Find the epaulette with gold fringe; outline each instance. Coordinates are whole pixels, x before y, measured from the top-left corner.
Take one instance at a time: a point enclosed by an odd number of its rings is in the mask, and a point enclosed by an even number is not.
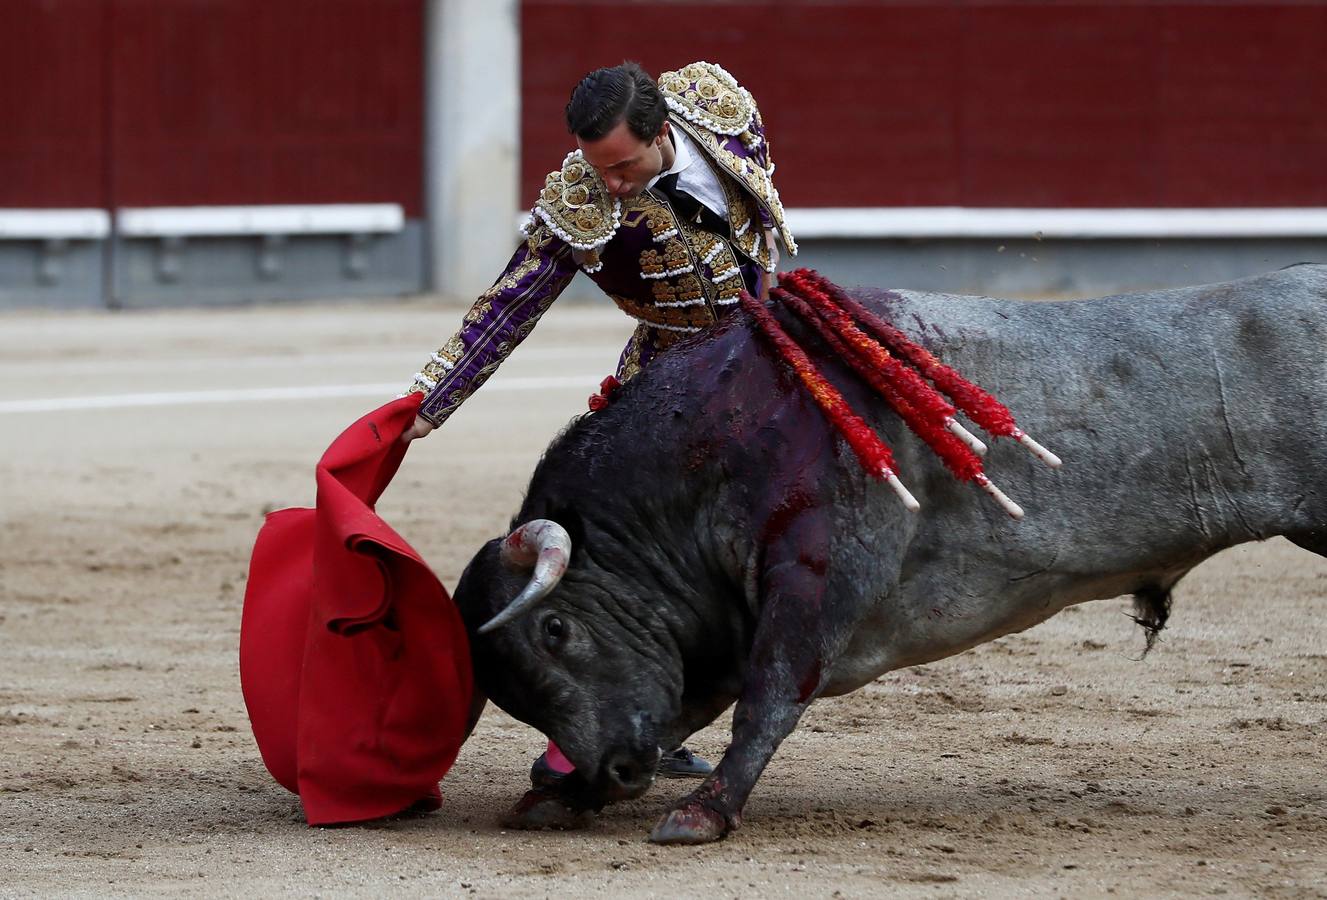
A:
[[[577,250],[598,252],[616,233],[621,217],[621,201],[611,195],[598,174],[584,159],[579,149],[567,154],[560,169],[549,174],[527,225],[527,232],[535,217],[541,220],[560,238]]]
[[[751,129],[758,116],[754,100],[749,92],[738,83],[734,77],[717,64],[702,61],[693,63],[679,70],[661,73],[658,84],[671,111],[698,126],[723,135],[738,136],[747,147],[754,150],[760,144],[760,137]]]

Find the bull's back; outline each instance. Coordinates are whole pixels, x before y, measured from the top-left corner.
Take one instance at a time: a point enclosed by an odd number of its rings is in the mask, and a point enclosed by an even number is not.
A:
[[[1070,506],[1075,532],[1083,532],[1085,513],[1106,511],[1133,518],[1143,509],[1194,501],[1194,495],[1250,493],[1252,499],[1279,491],[1279,480],[1313,462],[1327,462],[1320,437],[1327,427],[1327,266],[1299,266],[1283,271],[1222,284],[1080,301],[1041,303],[915,295],[904,297],[936,354],[1005,401],[1022,426],[1064,456],[1065,468],[1051,472],[1005,441],[989,456],[990,473],[1028,500],[1031,529],[1050,512],[1063,525]],[[1101,533],[1121,524],[1107,515]]]
[[[945,361],[985,379],[993,391],[1027,407],[1021,417],[1038,416],[1055,428],[1087,427],[1122,413],[1152,424],[1167,422],[1180,427],[1194,419],[1193,403],[1203,397],[1221,397],[1247,414],[1256,400],[1277,408],[1307,399],[1293,392],[1306,375],[1327,375],[1327,266],[1306,265],[1222,284],[1076,301],[1032,302],[903,292],[898,300],[885,300],[882,307]]]
[[[1326,491],[1318,491],[1327,462],[1319,437],[1327,432],[1327,266],[1302,266],[1240,281],[1168,291],[1078,301],[1041,303],[914,293],[878,296],[871,302],[945,361],[1006,403],[1022,426],[1064,458],[1063,469],[1050,470],[1008,441],[997,441],[985,460],[987,474],[1027,509],[1025,520],[1013,522],[977,490],[941,473],[939,461],[885,413],[877,418],[895,444],[904,477],[924,505],[903,548],[901,566],[875,584],[877,605],[844,663],[845,684],[902,665],[945,656],[1004,633],[1028,628],[1069,604],[1126,593],[1180,571],[1237,542],[1289,532],[1296,522],[1327,522]],[[902,510],[884,509],[876,515],[902,516]]]

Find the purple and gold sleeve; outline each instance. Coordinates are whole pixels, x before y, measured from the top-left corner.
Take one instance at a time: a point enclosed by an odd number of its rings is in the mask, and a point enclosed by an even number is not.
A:
[[[520,245],[496,283],[483,293],[465,316],[460,330],[430,358],[407,391],[426,393],[418,414],[437,427],[443,423],[460,405],[492,375],[511,352],[531,332],[540,317],[565,288],[578,270],[570,246],[542,226],[533,230],[528,241]]]
[[[772,180],[775,167],[771,157],[768,137],[760,113],[753,105],[753,115],[749,130],[754,139],[749,147],[754,161],[764,169]],[[761,224],[766,231],[774,230],[776,226],[774,221],[766,209],[762,206],[760,213]]]

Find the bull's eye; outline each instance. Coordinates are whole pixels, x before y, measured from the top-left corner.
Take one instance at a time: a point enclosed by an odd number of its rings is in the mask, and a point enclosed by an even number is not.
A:
[[[561,619],[556,616],[550,616],[544,620],[543,626],[544,634],[550,645],[555,645],[560,643],[565,633],[565,626]]]

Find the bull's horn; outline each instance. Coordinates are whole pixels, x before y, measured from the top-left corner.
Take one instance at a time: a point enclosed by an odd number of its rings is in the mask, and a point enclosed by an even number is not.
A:
[[[506,564],[522,568],[534,568],[531,578],[521,593],[498,614],[478,629],[480,634],[489,632],[518,618],[548,595],[557,585],[567,568],[571,551],[571,538],[564,528],[551,520],[536,519],[520,526],[503,540],[499,558]]]

